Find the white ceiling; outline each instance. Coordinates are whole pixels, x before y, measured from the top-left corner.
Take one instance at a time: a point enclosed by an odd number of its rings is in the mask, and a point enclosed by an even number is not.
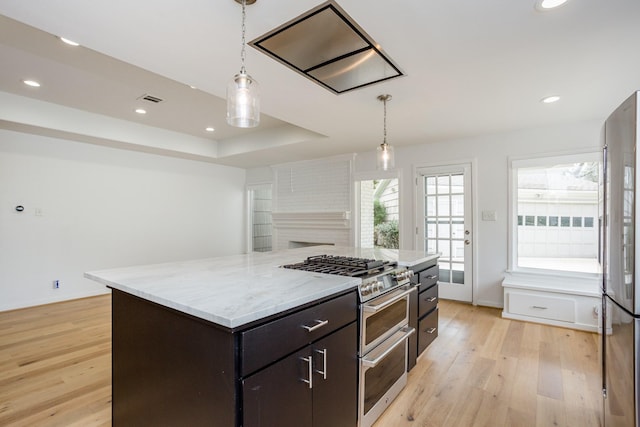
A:
[[[484,134],[587,120],[602,120],[633,91],[640,89],[640,0],[572,0],[554,11],[540,12],[534,8],[534,0],[402,0],[337,0],[339,5],[363,28],[400,67],[406,76],[338,95],[332,93],[254,49],[247,46],[247,70],[260,84],[263,116],[260,128],[246,130],[232,128],[225,124],[225,86],[240,67],[240,5],[233,0],[32,0],[28,1],[0,0],[0,127],[119,147],[193,158],[244,168],[375,149],[382,139],[382,104],[376,99],[379,94],[390,93],[394,99],[388,103],[388,142],[398,147]],[[247,42],[317,6],[322,0],[260,0],[247,8]],[[148,114],[140,117],[132,112],[141,102],[136,99],[146,93],[165,99],[162,104],[148,105]],[[82,44],[78,49],[65,45],[52,35],[70,38]],[[20,82],[27,77],[41,81],[39,89],[28,88]],[[540,102],[542,97],[558,94],[562,100],[549,106]],[[203,128],[213,125],[217,130],[210,135]]]

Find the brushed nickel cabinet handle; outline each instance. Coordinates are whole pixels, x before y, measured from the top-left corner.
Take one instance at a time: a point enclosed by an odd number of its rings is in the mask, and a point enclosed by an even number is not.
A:
[[[316,368],[315,372],[323,376],[323,379],[326,380],[327,378],[327,350],[326,348],[322,350],[316,350],[316,352],[323,355],[323,369],[321,370],[317,370]]]
[[[431,297],[426,300],[428,302],[433,302],[438,298],[436,297]]]
[[[313,388],[313,367],[312,356],[308,356],[310,357],[302,358],[300,359],[308,363],[308,380],[304,379],[301,379],[303,382],[309,384],[308,388],[311,389]]]
[[[535,306],[530,306],[534,309],[536,309],[545,310],[549,308],[547,307],[539,306],[533,305]]]
[[[429,329],[425,331],[425,332],[429,334],[433,334],[436,330],[436,329],[437,328],[433,327]]]
[[[323,320],[325,321],[320,320],[316,320],[316,325],[312,326],[301,325],[303,326],[301,327],[305,329],[309,332],[312,332],[328,324],[330,322],[327,320]]]

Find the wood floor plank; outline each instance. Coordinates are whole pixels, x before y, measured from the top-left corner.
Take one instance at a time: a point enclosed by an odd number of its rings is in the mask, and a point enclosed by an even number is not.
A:
[[[538,395],[547,397],[558,400],[563,400],[564,395],[560,354],[556,346],[547,342],[540,342],[539,358],[538,383]]]
[[[439,336],[420,357],[416,366],[409,374],[408,385],[373,427],[442,426],[530,427],[567,426],[600,427],[600,397],[597,334],[500,318],[500,310],[483,307],[476,307],[441,299],[440,308]]]
[[[419,358],[416,367],[409,373],[407,386],[377,422],[374,427],[514,427],[563,426],[600,427],[600,395],[598,349],[599,336],[591,333],[503,319],[499,310],[442,300],[440,304],[439,336]],[[110,295],[0,313],[0,425],[16,427],[29,426],[102,427],[111,425],[111,338]]]

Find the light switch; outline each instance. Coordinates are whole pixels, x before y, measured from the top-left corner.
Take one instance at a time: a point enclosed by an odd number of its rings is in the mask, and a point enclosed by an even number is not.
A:
[[[485,221],[496,221],[497,219],[497,215],[496,211],[482,211],[482,220]]]

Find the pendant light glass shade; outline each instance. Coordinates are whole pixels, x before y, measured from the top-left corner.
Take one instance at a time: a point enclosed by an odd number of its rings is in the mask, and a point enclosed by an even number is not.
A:
[[[238,75],[237,73],[227,86],[227,122],[230,126],[245,128],[250,128],[258,126],[260,121],[260,107],[259,86],[257,82],[243,70]]]
[[[394,152],[393,147],[385,143],[378,145],[377,152],[377,169],[381,170],[385,170],[393,169],[395,165]]]
[[[387,101],[391,100],[392,96],[387,94],[388,95],[380,95],[376,98],[384,103],[384,123],[383,127],[384,131],[383,135],[383,143],[378,146],[377,151],[377,169],[386,171],[395,167],[395,160],[394,151],[393,147],[386,143],[386,137],[387,133],[386,124],[386,105]]]
[[[259,125],[260,117],[260,108],[259,85],[252,77],[247,74],[245,67],[245,49],[246,45],[245,38],[246,28],[245,24],[246,18],[246,13],[245,9],[246,5],[255,3],[255,0],[234,0],[242,5],[242,34],[241,57],[241,64],[240,72],[234,76],[227,86],[227,123],[232,126],[243,128],[251,128]]]

